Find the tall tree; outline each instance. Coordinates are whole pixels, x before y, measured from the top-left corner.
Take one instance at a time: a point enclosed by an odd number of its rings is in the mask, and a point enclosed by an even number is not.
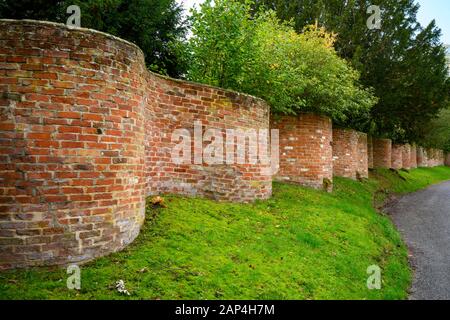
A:
[[[152,70],[175,77],[183,76],[185,69],[180,53],[179,39],[185,38],[186,24],[183,20],[181,6],[174,0],[65,0],[61,1],[55,0],[0,0],[0,18],[46,20],[65,23],[68,16],[65,11],[69,5],[79,5],[81,9],[81,26],[109,33],[125,39],[138,45],[144,52],[147,64]]]

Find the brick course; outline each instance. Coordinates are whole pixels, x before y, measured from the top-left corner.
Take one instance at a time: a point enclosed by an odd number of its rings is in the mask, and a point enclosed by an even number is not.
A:
[[[312,114],[303,114],[297,117],[289,116],[281,116],[273,117],[271,121],[271,127],[279,130],[280,166],[279,171],[275,178],[282,181],[295,183],[310,187],[317,189],[326,189],[331,191],[333,175],[332,160],[332,149],[331,145],[332,137],[332,123],[330,119],[326,117]]]

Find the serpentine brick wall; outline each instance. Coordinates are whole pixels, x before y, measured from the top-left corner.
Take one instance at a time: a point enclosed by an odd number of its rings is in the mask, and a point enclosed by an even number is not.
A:
[[[418,167],[417,158],[417,147],[414,143],[412,146],[411,144],[410,155],[410,167],[413,169]]]
[[[411,169],[411,145],[409,144],[405,144],[401,147],[403,147],[402,152],[402,162],[403,164],[402,168],[405,169]]]
[[[446,154],[445,165],[450,167],[450,153],[448,153]]]
[[[259,162],[239,165],[229,164],[206,165],[202,163],[173,166],[169,150],[174,144],[170,139],[171,129],[180,128],[192,129],[194,119],[202,121],[204,125],[227,129],[243,128],[269,129],[269,108],[262,100],[214,88],[163,78],[149,73],[146,69],[142,51],[130,43],[106,34],[86,29],[69,29],[65,25],[33,21],[0,20],[0,269],[40,265],[50,265],[86,261],[123,248],[135,239],[144,220],[146,195],[161,192],[167,192],[213,196],[221,200],[244,201],[267,198],[271,195],[271,181],[268,166]]]
[[[350,129],[339,129],[335,128],[333,131],[333,171],[334,175],[353,179],[362,178],[368,178],[368,152],[367,135]]]
[[[332,186],[333,173],[332,148],[331,144],[332,138],[332,123],[330,119],[326,117],[312,114],[303,114],[297,117],[289,116],[280,116],[274,117],[271,121],[271,127],[279,130],[280,168],[275,178],[282,181],[295,183],[310,187],[317,189],[325,189],[331,192]]]
[[[393,143],[392,148],[391,168],[399,170],[403,168],[403,159],[404,145],[398,144],[394,144]]]
[[[420,167],[427,167],[428,165],[427,158],[426,149],[420,146],[418,146],[417,149],[417,166]]]
[[[373,149],[373,162],[374,168],[391,168],[392,148],[392,141],[389,139],[380,139],[374,138],[372,139]]]

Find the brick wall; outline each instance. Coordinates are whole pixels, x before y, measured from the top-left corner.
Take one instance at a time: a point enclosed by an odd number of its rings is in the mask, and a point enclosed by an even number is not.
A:
[[[389,139],[380,139],[374,138],[372,139],[373,143],[373,156],[374,168],[391,168],[392,146],[392,141]]]
[[[373,138],[372,136],[368,136],[367,138],[368,158],[368,168],[370,169],[374,169],[374,161],[373,142]]]
[[[411,145],[409,144],[404,144],[403,146],[402,153],[402,157],[403,169],[408,169],[408,171],[411,167]]]
[[[368,178],[368,161],[367,138],[366,134],[347,129],[341,129],[333,128],[333,171],[334,175],[353,179],[360,178]]]
[[[411,144],[410,155],[410,167],[413,169],[418,167],[417,158],[417,147],[414,143],[412,146]]]
[[[226,130],[232,129],[250,133],[249,129],[253,129],[262,136],[264,129],[267,137],[269,126],[269,107],[264,101],[249,96],[202,85],[165,78],[151,74],[149,78],[149,93],[153,97],[147,109],[147,125],[146,132],[147,154],[146,160],[148,188],[146,194],[173,193],[194,196],[204,196],[218,200],[228,200],[240,202],[249,202],[258,199],[266,199],[271,196],[272,186],[272,175],[269,162],[265,164],[255,158],[253,165],[249,159],[248,146],[245,164],[226,164],[226,151],[233,152],[235,162],[238,149],[236,138],[232,144],[226,141],[232,135],[226,136]],[[223,140],[223,160],[219,162],[210,164],[204,160],[195,161],[194,124],[197,120],[202,123],[198,130],[203,135],[207,129],[217,129]],[[175,129],[183,129],[191,141],[190,145],[191,155],[182,163],[175,163],[172,159],[171,152],[179,141],[171,138]],[[198,140],[200,146],[206,147],[210,142]]]
[[[87,260],[119,249],[127,245],[137,236],[144,217],[145,202],[144,155],[144,83],[141,77],[145,67],[143,54],[136,46],[97,32],[70,30],[64,26],[48,23],[0,21],[0,112],[1,116],[0,189],[0,268],[72,262]]]
[[[271,121],[271,127],[279,130],[280,166],[279,172],[275,178],[282,181],[295,183],[314,188],[331,190],[331,184],[333,176],[332,161],[332,149],[331,145],[332,137],[332,124],[330,119],[326,117],[310,114],[303,114],[297,117],[287,116],[273,117]]]
[[[358,163],[357,170],[357,178],[368,178],[369,176],[369,164],[368,155],[369,157],[368,148],[368,140],[367,142],[368,137],[367,134],[361,132],[357,132],[358,137],[357,154]]]
[[[403,168],[403,155],[404,145],[397,144],[393,144],[392,147],[392,148],[391,168],[399,170]]]
[[[269,129],[269,108],[263,101],[254,98],[218,89],[163,78],[149,73],[146,68],[142,51],[132,44],[109,35],[87,29],[70,29],[63,25],[45,22],[0,20],[0,269],[4,268],[61,264],[86,261],[120,249],[135,239],[145,218],[145,195],[164,192],[209,196],[221,200],[248,201],[270,197],[271,183],[269,166],[260,162],[237,165],[214,164],[209,166],[204,163],[175,166],[170,155],[174,144],[170,139],[173,128],[192,130],[194,119],[222,130],[240,128]]]
[[[420,167],[428,167],[427,153],[426,149],[420,146],[418,146],[417,149],[417,166]]]

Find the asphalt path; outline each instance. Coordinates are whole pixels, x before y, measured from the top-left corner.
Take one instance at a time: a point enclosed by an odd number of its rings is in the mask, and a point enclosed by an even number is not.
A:
[[[444,183],[432,186],[424,190],[404,196],[393,202],[386,209],[400,232],[410,251],[411,261],[414,271],[414,278],[411,290],[410,300],[450,300],[450,181]]]

